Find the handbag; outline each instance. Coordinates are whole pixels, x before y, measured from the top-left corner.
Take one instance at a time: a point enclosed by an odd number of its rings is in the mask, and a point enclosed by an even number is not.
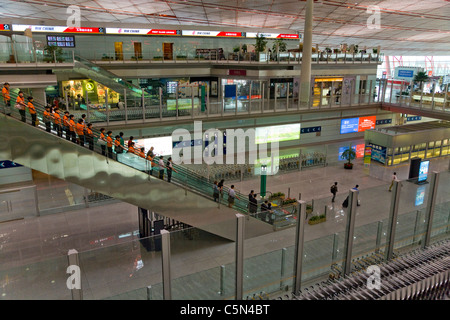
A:
[[[23,110],[25,109],[25,107],[19,103],[16,103],[15,106],[16,109]]]
[[[102,145],[106,145],[107,144],[105,140],[99,138],[97,141],[97,144]]]

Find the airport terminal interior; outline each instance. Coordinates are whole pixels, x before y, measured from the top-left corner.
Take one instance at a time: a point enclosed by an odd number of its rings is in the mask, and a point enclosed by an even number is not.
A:
[[[450,300],[450,2],[443,0],[358,0],[303,0],[107,1],[103,0],[61,1],[4,0],[0,6],[0,210],[0,300]]]

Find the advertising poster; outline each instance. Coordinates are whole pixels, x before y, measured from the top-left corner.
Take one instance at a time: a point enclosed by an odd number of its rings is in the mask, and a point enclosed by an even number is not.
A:
[[[417,188],[415,200],[415,206],[419,206],[423,204],[424,203],[425,193],[426,186],[421,186]]]
[[[365,146],[364,155],[364,166],[370,166],[372,150],[372,147],[370,146]]]
[[[255,130],[255,136],[256,144],[269,143],[277,141],[279,142],[283,141],[298,140],[300,139],[300,123],[294,124],[276,126],[262,127],[257,127]]]
[[[423,182],[427,180],[427,178],[429,167],[429,162],[428,160],[426,161],[421,161],[420,165],[419,170],[418,182]]]
[[[370,145],[372,149],[371,152],[371,160],[377,161],[383,164],[387,163],[386,162],[386,147],[379,146],[374,144],[369,144],[369,147]]]

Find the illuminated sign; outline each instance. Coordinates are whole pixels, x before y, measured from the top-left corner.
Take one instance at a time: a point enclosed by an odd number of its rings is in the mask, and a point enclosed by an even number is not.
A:
[[[362,132],[369,129],[374,129],[375,127],[376,120],[376,116],[368,116],[370,117],[351,118],[347,119],[343,119],[341,120],[341,124],[340,133],[342,134],[351,133]]]
[[[24,31],[29,28],[33,32],[39,32],[62,33],[72,33],[93,34],[104,34],[104,28],[79,27],[54,26],[47,26],[27,25],[12,25],[13,31]]]
[[[180,34],[179,30],[154,29],[144,29],[122,28],[106,28],[106,34],[112,34],[133,35],[178,35]]]
[[[419,170],[418,182],[423,182],[427,180],[428,171],[429,169],[429,165],[430,161],[428,160],[426,161],[421,161],[420,165]]]
[[[264,38],[273,39],[279,38],[284,39],[300,39],[300,35],[298,34],[290,34],[270,33],[255,33],[247,32],[246,35],[247,38],[255,38],[258,36],[263,36]]]
[[[241,32],[235,32],[215,31],[207,31],[187,30],[182,30],[182,35],[185,36],[197,36],[218,37],[243,37],[243,33]]]
[[[296,124],[292,124],[275,126],[263,127],[257,127],[255,130],[255,136],[256,144],[275,142],[296,140],[300,139],[300,123]]]
[[[11,25],[7,24],[0,24],[0,31],[11,31]]]
[[[415,206],[419,206],[423,204],[424,202],[425,195],[425,191],[426,187],[425,186],[421,186],[417,188],[415,200]]]
[[[173,145],[172,140],[172,136],[168,136],[164,137],[160,137],[152,138],[141,139],[137,140],[136,145],[144,147],[146,151],[150,150],[151,147],[155,147],[153,151],[155,155],[172,155],[172,151]]]
[[[73,36],[51,36],[47,35],[47,44],[50,46],[54,46],[68,48],[74,48],[75,46],[75,37]]]
[[[368,144],[371,148],[372,146],[371,155],[371,159],[375,161],[377,161],[384,164],[386,161],[386,147],[381,146],[370,143]]]

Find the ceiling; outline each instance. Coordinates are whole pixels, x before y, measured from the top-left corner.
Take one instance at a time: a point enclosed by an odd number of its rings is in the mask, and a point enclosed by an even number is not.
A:
[[[146,27],[158,25],[176,25],[178,29],[197,27],[204,30],[269,32],[276,30],[283,32],[298,32],[303,33],[306,1],[302,0],[178,0],[167,1],[161,0],[50,0],[3,0],[0,4],[0,23],[37,24],[62,25],[71,14],[66,12],[69,5],[76,5],[80,8],[81,18],[81,26],[95,26]],[[360,48],[381,46],[383,52],[388,55],[448,56],[450,51],[450,0],[329,0],[314,0],[313,43],[321,47],[338,47],[341,43],[358,44]],[[376,17],[379,17],[379,28],[375,28]],[[379,15],[374,11],[367,10],[379,8]]]

